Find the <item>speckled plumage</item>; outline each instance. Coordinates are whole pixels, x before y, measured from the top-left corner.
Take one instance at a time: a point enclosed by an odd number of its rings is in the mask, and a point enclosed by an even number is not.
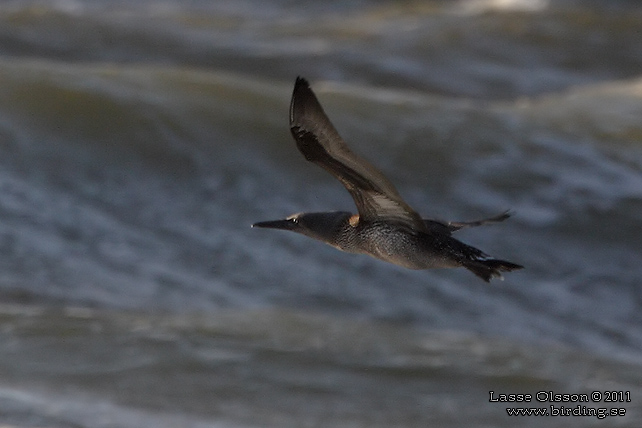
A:
[[[305,79],[297,77],[290,107],[290,129],[299,149],[307,160],[315,163],[328,171],[343,184],[353,198],[358,210],[358,215],[347,212],[299,213],[282,220],[255,223],[253,227],[273,228],[294,231],[326,243],[346,252],[366,254],[397,265],[412,269],[465,267],[487,282],[493,277],[501,277],[501,271],[510,271],[523,268],[517,264],[492,258],[481,251],[452,237],[452,233],[462,228],[502,221],[510,216],[507,212],[491,218],[470,222],[444,222],[432,219],[422,219],[401,197],[393,185],[378,169],[351,151],[332,125]]]

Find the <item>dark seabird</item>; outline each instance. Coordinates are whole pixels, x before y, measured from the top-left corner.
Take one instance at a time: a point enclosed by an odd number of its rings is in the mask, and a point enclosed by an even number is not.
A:
[[[452,237],[452,233],[463,228],[502,221],[509,217],[509,213],[505,212],[494,217],[472,222],[446,222],[434,219],[424,219],[403,200],[391,182],[374,166],[352,152],[331,123],[305,79],[299,77],[296,81],[290,105],[290,128],[298,148],[307,160],[321,166],[341,182],[351,195],[357,207],[358,214],[343,212],[298,213],[281,220],[258,222],[253,227],[271,228],[294,231],[324,242],[342,251],[365,254],[406,268],[419,269],[465,267],[487,282],[493,277],[502,278],[501,272],[522,269],[520,265],[490,257],[478,249],[463,243]]]

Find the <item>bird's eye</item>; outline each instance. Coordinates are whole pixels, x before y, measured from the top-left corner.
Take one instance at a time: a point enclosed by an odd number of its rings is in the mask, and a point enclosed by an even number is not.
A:
[[[290,219],[292,220],[291,221],[296,224],[298,224],[299,220],[298,217],[294,217]]]

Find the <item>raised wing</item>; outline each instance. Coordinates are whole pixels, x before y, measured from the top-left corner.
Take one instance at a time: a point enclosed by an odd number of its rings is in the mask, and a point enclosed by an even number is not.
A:
[[[401,197],[391,182],[374,166],[352,152],[333,126],[305,79],[298,77],[293,92],[290,108],[290,129],[299,149],[307,160],[315,163],[328,171],[342,183],[352,196],[359,212],[360,219],[370,221],[384,218],[404,223],[416,230],[426,230],[423,220]]]

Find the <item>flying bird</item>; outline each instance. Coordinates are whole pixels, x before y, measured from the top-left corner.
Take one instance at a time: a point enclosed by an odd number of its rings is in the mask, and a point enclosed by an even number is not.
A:
[[[471,222],[447,222],[434,219],[424,219],[404,201],[390,181],[377,168],[361,157],[352,152],[333,126],[305,78],[297,77],[290,105],[290,129],[299,150],[307,160],[320,166],[339,180],[351,195],[356,205],[358,214],[342,211],[293,214],[285,219],[255,223],[251,227],[280,229],[296,232],[324,242],[342,251],[369,255],[378,259],[411,269],[421,269],[465,267],[487,282],[494,277],[503,279],[501,272],[520,269],[524,266],[491,257],[483,252],[454,238],[452,233],[464,228],[503,221],[511,215],[506,212],[493,217]]]

